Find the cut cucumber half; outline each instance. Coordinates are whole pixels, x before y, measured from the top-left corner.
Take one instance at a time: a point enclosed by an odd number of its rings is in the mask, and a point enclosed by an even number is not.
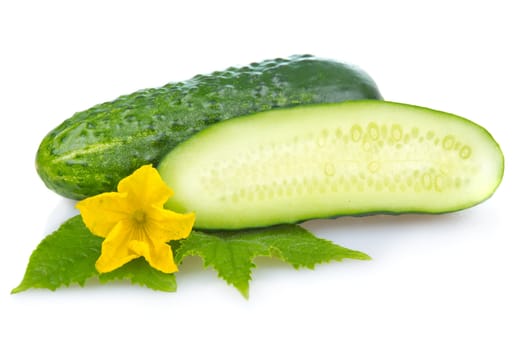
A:
[[[167,208],[180,212],[196,212],[196,227],[207,229],[236,229],[299,222],[310,219],[350,215],[420,213],[444,213],[468,208],[489,198],[497,188],[503,176],[504,158],[498,144],[484,128],[466,119],[450,114],[421,107],[390,102],[369,100],[304,106],[263,112],[218,123],[200,132],[168,153],[159,166],[161,176],[176,194],[165,204]]]

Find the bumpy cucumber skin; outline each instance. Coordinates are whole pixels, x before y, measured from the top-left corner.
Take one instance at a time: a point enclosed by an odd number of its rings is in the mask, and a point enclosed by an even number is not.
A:
[[[168,84],[162,87],[142,90],[93,107],[77,113],[50,132],[42,141],[36,155],[36,170],[47,187],[63,196],[74,199],[80,199],[100,193],[115,190],[119,181],[142,165],[149,164],[157,165],[161,158],[179,143],[206,127],[222,120],[275,108],[306,104],[366,99],[382,99],[377,86],[367,73],[356,67],[333,61],[320,59],[309,55],[301,55],[283,59],[267,60],[240,68],[234,67],[207,75],[198,75],[187,81]]]

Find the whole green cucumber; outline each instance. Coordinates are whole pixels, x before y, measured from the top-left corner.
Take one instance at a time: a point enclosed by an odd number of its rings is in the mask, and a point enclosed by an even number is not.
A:
[[[142,165],[147,164],[157,165],[161,158],[178,144],[209,125],[235,117],[271,109],[296,105],[366,99],[382,99],[377,87],[368,74],[359,68],[334,61],[321,59],[308,55],[301,55],[283,59],[268,60],[242,67],[234,67],[207,75],[198,75],[187,81],[168,84],[162,87],[142,90],[93,107],[77,113],[50,132],[41,143],[36,156],[37,172],[48,187],[59,194],[69,198],[80,199],[100,193],[115,190],[120,180]]]

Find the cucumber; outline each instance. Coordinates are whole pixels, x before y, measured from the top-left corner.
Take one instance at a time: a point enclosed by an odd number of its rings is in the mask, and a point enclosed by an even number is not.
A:
[[[416,106],[383,101],[369,100],[304,106],[263,112],[218,123],[197,134],[168,153],[158,166],[161,176],[176,194],[165,204],[167,208],[180,212],[194,211],[196,215],[196,227],[203,229],[235,229],[301,222],[310,219],[351,215],[419,213],[445,213],[467,208],[482,202],[493,194],[502,179],[504,166],[504,159],[498,144],[484,128],[466,119],[451,114]]]
[[[319,59],[309,55],[270,60],[239,68],[232,68],[207,75],[199,75],[187,81],[168,84],[162,87],[142,90],[93,107],[82,112],[77,113],[50,132],[41,143],[36,156],[37,173],[49,188],[66,197],[80,199],[100,193],[115,190],[119,181],[142,165],[149,164],[157,165],[161,158],[174,147],[197,132],[219,121],[260,111],[302,104],[333,102],[357,99],[381,99],[381,95],[372,79],[359,68],[330,60]]]

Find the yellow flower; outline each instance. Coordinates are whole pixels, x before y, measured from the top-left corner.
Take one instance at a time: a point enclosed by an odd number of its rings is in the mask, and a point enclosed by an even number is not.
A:
[[[77,207],[87,228],[95,235],[106,238],[102,244],[101,254],[96,263],[97,270],[101,273],[112,271],[134,259],[143,256],[152,267],[166,273],[172,273],[177,271],[169,241],[186,238],[190,233],[195,220],[195,214],[179,214],[163,208],[164,203],[173,195],[172,190],[164,183],[156,170],[150,165],[144,165],[131,175],[121,180],[118,186],[118,192],[110,192],[97,195],[78,202]]]

